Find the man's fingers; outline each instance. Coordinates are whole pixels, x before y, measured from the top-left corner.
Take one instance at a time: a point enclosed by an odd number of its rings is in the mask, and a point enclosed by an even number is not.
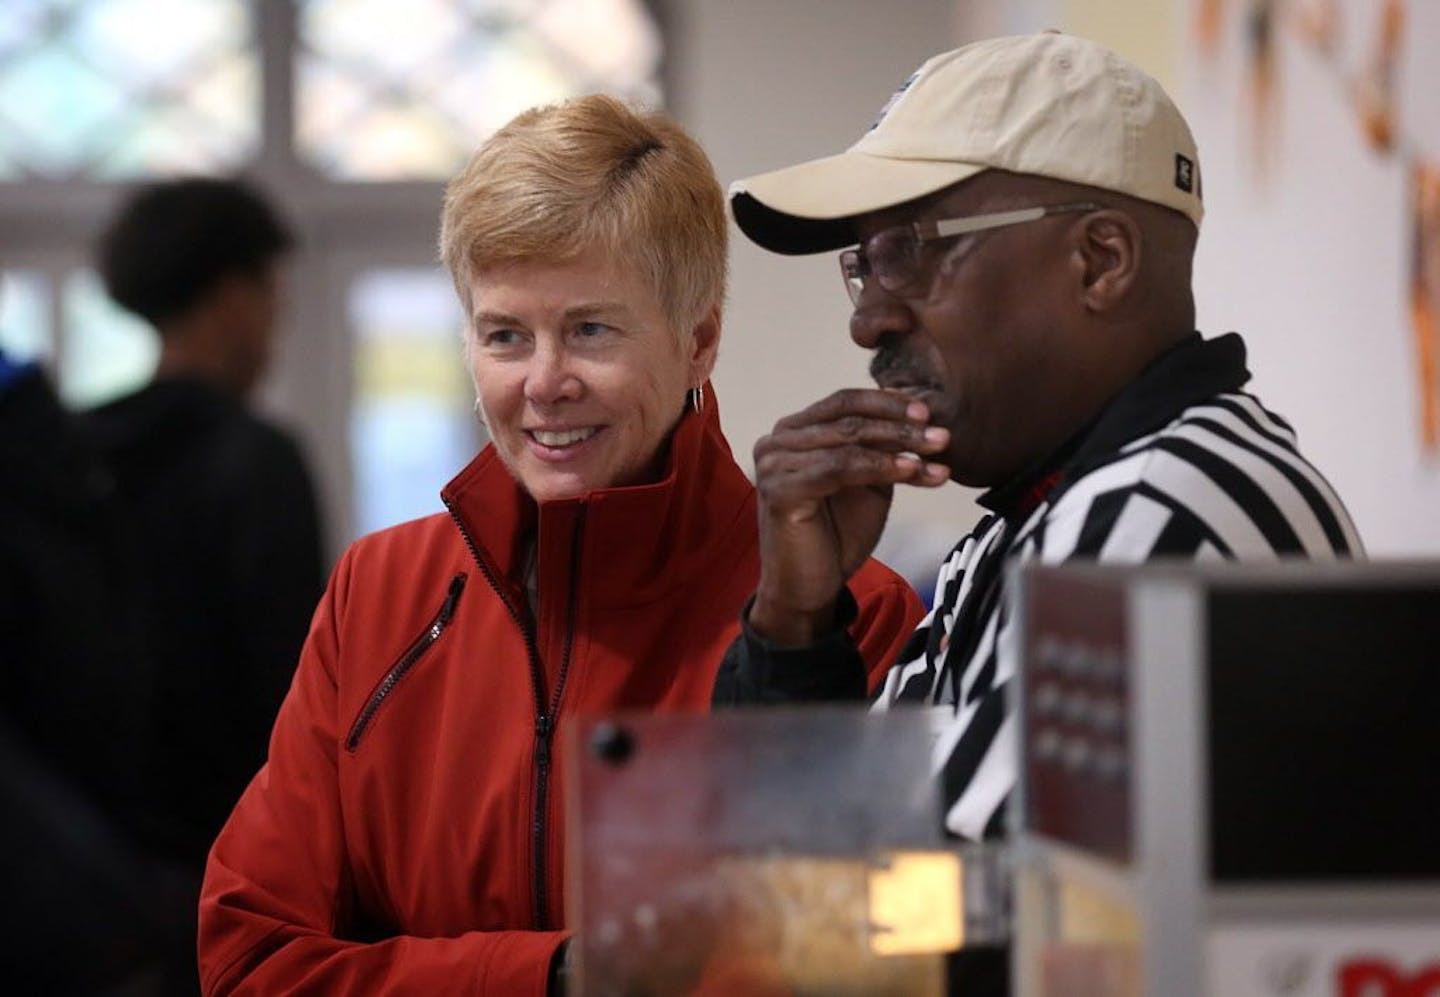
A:
[[[754,449],[757,484],[765,501],[773,507],[798,505],[826,498],[847,488],[906,484],[932,488],[948,480],[949,468],[931,459],[950,444],[949,429],[928,425],[929,411],[923,403],[895,391],[853,388],[841,390],[778,422],[773,432],[759,441]]]
[[[946,484],[950,479],[950,466],[941,463],[917,460],[917,472],[911,477],[906,479],[904,483],[928,488],[933,488]]]
[[[756,444],[757,460],[764,453],[772,450],[791,451],[809,451],[851,446],[871,448],[893,453],[908,452],[924,455],[938,453],[949,444],[950,434],[947,429],[914,422],[871,418],[855,415],[847,415],[828,422],[782,428],[778,426],[774,432]]]
[[[766,503],[774,507],[822,499],[846,488],[905,483],[932,486],[948,480],[948,467],[925,461],[912,453],[892,453],[861,446],[844,446],[819,450],[799,451],[776,450],[757,455],[756,475],[757,485]]]
[[[898,454],[894,459],[901,471],[910,470],[905,477],[895,482],[925,487],[936,487],[949,481],[950,470],[947,465],[931,461],[927,461],[913,454]]]
[[[877,389],[849,388],[835,392],[800,411],[779,420],[776,425],[776,431],[836,421],[848,417],[914,422],[923,425],[929,418],[928,409],[924,403],[897,392]]]

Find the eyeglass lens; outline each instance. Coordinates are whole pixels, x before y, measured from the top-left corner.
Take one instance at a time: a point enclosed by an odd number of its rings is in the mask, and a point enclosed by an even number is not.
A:
[[[879,232],[858,248],[843,251],[840,255],[840,263],[848,294],[852,303],[857,305],[867,277],[873,275],[882,288],[892,293],[901,292],[916,280],[921,246],[909,225]]]

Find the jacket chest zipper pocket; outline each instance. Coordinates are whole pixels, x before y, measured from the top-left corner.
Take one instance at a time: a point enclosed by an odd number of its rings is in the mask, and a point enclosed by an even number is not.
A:
[[[395,689],[427,651],[440,637],[452,619],[457,602],[465,586],[466,574],[460,573],[451,579],[446,597],[437,615],[409,646],[378,683],[353,721],[345,741],[345,750],[354,753],[378,712]]]

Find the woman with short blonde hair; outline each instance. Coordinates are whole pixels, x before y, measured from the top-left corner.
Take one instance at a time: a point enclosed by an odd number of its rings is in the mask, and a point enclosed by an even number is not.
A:
[[[485,144],[447,188],[440,233],[440,257],[455,280],[462,304],[468,304],[468,281],[475,272],[525,260],[565,261],[591,246],[611,246],[643,274],[677,329],[684,331],[724,300],[728,237],[723,195],[704,150],[672,120],[658,113],[636,113],[614,98],[597,95],[521,113]]]
[[[466,358],[492,442],[441,492],[448,511],[362,538],[343,557],[321,602],[289,696],[276,721],[268,763],[240,800],[211,854],[201,904],[200,956],[205,991],[534,994],[564,992],[562,814],[554,756],[556,731],[576,716],[631,709],[704,712],[724,650],[739,631],[739,612],[758,580],[755,491],[730,454],[708,386],[721,331],[727,233],[720,189],[700,148],[673,122],[599,96],[523,113],[484,144],[447,192],[440,243],[466,315]],[[851,581],[860,612],[850,627],[874,675],[898,649],[921,614],[919,601],[899,577],[872,561]]]

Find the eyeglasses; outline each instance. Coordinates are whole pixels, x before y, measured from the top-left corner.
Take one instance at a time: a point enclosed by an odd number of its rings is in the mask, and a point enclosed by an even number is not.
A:
[[[987,230],[1034,221],[1054,214],[1099,210],[1101,206],[1091,202],[1076,202],[916,223],[885,229],[869,237],[857,247],[840,252],[839,259],[843,277],[852,304],[858,304],[866,279],[873,275],[883,289],[892,294],[904,295],[915,290],[924,274],[924,247],[929,244]]]

